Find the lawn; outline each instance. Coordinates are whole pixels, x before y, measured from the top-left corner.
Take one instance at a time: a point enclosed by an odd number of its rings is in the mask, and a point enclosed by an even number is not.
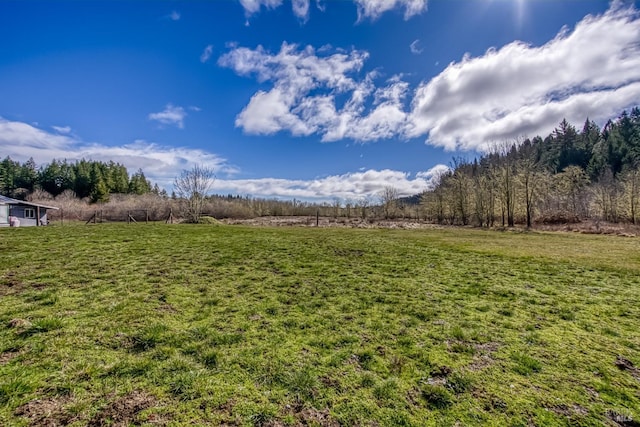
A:
[[[462,229],[412,231],[185,225],[106,224],[0,230],[0,426],[88,425],[484,425],[541,426],[564,425],[632,425],[640,419],[640,239],[560,233],[516,233]]]

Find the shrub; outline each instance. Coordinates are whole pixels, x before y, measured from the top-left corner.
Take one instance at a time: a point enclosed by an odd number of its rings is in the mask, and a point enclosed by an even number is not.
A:
[[[453,401],[450,393],[444,387],[428,384],[422,386],[421,392],[423,397],[427,402],[428,406],[433,409],[444,409],[452,405]]]

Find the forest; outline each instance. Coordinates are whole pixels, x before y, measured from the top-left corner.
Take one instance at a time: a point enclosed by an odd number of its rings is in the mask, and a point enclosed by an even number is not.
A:
[[[109,201],[109,194],[135,194],[140,195],[149,193],[153,191],[157,193],[161,192],[157,185],[153,186],[140,169],[130,176],[125,166],[112,162],[88,161],[83,159],[75,162],[53,160],[52,162],[38,168],[32,157],[23,164],[6,156],[0,163],[0,194],[23,199],[39,190],[48,193],[46,198],[58,196],[65,192],[71,192],[79,199],[89,198],[92,203]]]
[[[513,226],[518,223],[530,226],[534,223],[569,223],[587,219],[638,224],[640,217],[640,109],[636,107],[629,113],[625,111],[615,120],[609,120],[601,130],[593,121],[587,119],[580,131],[563,119],[554,131],[547,136],[493,144],[485,155],[470,161],[463,158],[453,158],[450,171],[442,174],[436,187],[423,195],[421,199],[427,218],[438,223],[484,226]]]

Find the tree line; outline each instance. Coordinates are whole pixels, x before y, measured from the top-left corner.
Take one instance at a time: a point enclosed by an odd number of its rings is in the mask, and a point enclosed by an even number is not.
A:
[[[51,163],[38,167],[32,157],[23,163],[13,160],[8,156],[0,162],[0,194],[22,199],[37,190],[42,190],[54,197],[59,195],[66,191],[72,191],[79,199],[88,198],[93,202],[105,202],[109,200],[109,195],[114,193],[123,194],[136,194],[141,195],[155,191],[160,192],[157,185],[153,186],[140,169],[130,176],[125,166],[112,161],[108,162],[82,160],[73,162],[53,160]]]
[[[626,110],[615,120],[609,120],[601,130],[593,121],[587,119],[581,130],[564,120],[548,136],[494,144],[486,154],[472,161],[454,157],[449,171],[441,175],[436,187],[422,196],[422,206],[428,219],[438,223],[484,226],[491,227],[496,225],[509,226],[520,223],[530,226],[535,222],[544,223],[576,222],[585,219],[634,223],[640,222],[640,108],[634,107],[629,114]]]

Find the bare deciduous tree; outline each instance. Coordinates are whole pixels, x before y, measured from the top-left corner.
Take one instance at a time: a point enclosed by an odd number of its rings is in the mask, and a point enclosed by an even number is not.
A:
[[[395,216],[396,204],[397,200],[399,197],[399,192],[397,188],[390,186],[386,186],[380,193],[380,200],[383,210],[385,219],[389,219]]]
[[[174,189],[179,197],[186,200],[184,212],[185,219],[189,222],[194,223],[198,223],[202,214],[202,211],[207,193],[210,191],[215,179],[214,169],[200,165],[195,165],[189,170],[183,170],[180,176],[176,177],[174,184]]]

